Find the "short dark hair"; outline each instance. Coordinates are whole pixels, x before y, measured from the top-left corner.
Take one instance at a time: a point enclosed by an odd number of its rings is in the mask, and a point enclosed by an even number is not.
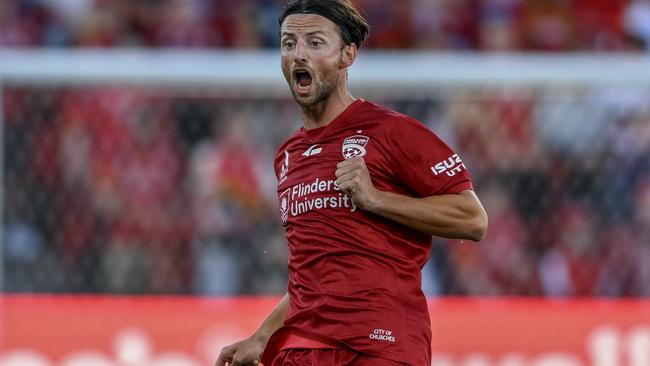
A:
[[[367,22],[349,0],[291,0],[282,11],[279,18],[279,24],[281,28],[284,21],[289,15],[298,14],[314,14],[322,16],[328,19],[334,23],[339,27],[339,32],[344,44],[348,45],[354,43],[359,48],[363,45],[369,33],[370,28]]]

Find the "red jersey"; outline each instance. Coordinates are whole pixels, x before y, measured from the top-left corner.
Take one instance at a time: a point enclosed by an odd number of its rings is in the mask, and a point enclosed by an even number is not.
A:
[[[312,130],[299,129],[278,151],[275,160],[281,216],[289,246],[289,312],[280,334],[286,331],[330,344],[337,344],[363,353],[418,366],[430,364],[431,340],[430,322],[425,297],[421,289],[421,271],[431,252],[431,236],[371,213],[356,208],[351,199],[337,187],[335,173],[337,163],[348,158],[363,156],[376,189],[414,197],[456,193],[473,188],[470,178],[460,158],[432,132],[417,120],[363,100],[357,100],[327,126]]]

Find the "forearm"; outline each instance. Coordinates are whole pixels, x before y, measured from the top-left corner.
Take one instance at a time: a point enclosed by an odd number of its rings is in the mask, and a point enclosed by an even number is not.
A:
[[[281,301],[276,306],[272,312],[270,313],[257,330],[254,335],[256,338],[266,344],[273,333],[283,326],[284,320],[287,315],[289,307],[289,295],[285,294]]]
[[[415,198],[393,193],[381,191],[374,191],[373,198],[364,209],[419,231],[432,235],[448,238],[464,239],[478,241],[482,239],[487,227],[487,216],[474,192],[470,191],[465,191],[458,194],[451,194],[419,198]]]
[[[289,297],[287,293],[280,302],[263,322],[255,333],[251,336],[241,341],[232,344],[222,349],[214,366],[221,366],[232,365],[230,366],[258,365],[265,348],[272,334],[281,327],[288,312],[289,304]]]

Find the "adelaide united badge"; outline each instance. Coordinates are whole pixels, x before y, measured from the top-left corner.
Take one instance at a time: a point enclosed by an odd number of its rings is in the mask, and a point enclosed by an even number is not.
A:
[[[362,157],[366,155],[366,151],[365,147],[370,139],[366,136],[362,135],[356,135],[344,139],[342,147],[342,154],[345,159],[349,159],[357,157]]]

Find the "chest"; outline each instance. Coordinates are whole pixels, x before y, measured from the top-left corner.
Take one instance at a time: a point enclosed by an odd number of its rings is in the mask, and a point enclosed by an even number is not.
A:
[[[287,145],[285,150],[281,150],[276,161],[276,171],[278,175],[279,182],[277,191],[282,222],[286,225],[303,216],[325,213],[329,216],[346,215],[353,214],[356,210],[350,197],[340,191],[336,182],[336,170],[338,164],[346,159],[359,157],[363,158],[371,176],[376,182],[385,182],[390,180],[391,172],[390,165],[384,152],[384,146],[375,134],[353,130],[318,140],[311,140],[307,138],[297,139]]]
[[[337,164],[344,160],[359,157],[363,158],[371,174],[378,177],[388,175],[389,163],[384,152],[383,145],[376,135],[366,132],[353,130],[318,140],[311,140],[307,138],[299,139],[287,146],[285,150],[280,152],[280,158],[276,166],[279,182],[278,189],[279,193],[288,187],[303,184],[312,183],[318,178],[320,185],[324,189],[330,188],[336,178],[335,175]]]

